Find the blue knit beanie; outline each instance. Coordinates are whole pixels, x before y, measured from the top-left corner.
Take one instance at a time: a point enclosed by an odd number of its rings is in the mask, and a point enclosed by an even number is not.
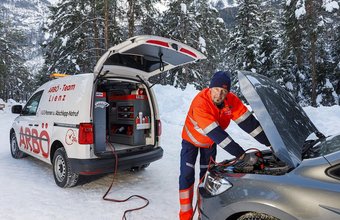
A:
[[[210,83],[209,88],[218,87],[224,88],[230,91],[231,81],[229,72],[225,71],[219,71],[215,73],[211,79]]]

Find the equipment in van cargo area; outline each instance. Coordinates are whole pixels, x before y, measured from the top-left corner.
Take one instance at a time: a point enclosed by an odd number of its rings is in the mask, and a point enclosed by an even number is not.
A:
[[[151,129],[151,122],[153,117],[150,107],[150,101],[146,92],[146,86],[140,83],[126,82],[119,80],[105,80],[98,83],[96,97],[96,103],[103,103],[107,103],[107,108],[97,108],[96,104],[95,105],[94,113],[95,135],[96,144],[95,149],[97,153],[102,153],[109,150],[107,142],[113,143],[117,151],[129,149],[147,144],[145,139],[152,136]]]
[[[150,117],[150,110],[148,102],[146,95],[130,95],[116,96],[114,95],[109,97],[110,108],[109,119],[109,133],[110,141],[112,142],[130,145],[145,145],[145,138],[148,128],[150,128],[150,123],[145,120],[146,117]],[[145,125],[145,127],[137,127],[141,125]]]

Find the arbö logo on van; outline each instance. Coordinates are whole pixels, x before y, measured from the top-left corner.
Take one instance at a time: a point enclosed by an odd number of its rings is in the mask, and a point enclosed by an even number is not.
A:
[[[76,143],[78,142],[77,139],[75,131],[71,129],[69,129],[66,134],[65,139],[65,143],[69,145],[73,145],[71,144]]]
[[[41,130],[41,132],[34,128],[23,127],[24,126],[20,127],[20,137],[19,146],[25,148],[23,149],[27,149],[36,154],[41,154],[44,158],[48,158],[49,154],[50,138],[48,132],[45,130]],[[46,123],[46,129],[48,125]]]

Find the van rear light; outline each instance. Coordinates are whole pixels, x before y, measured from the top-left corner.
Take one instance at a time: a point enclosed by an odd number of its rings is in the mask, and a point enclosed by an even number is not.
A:
[[[158,45],[165,47],[169,47],[169,43],[167,42],[162,41],[158,40],[147,40],[146,43]]]
[[[193,57],[197,58],[197,55],[191,51],[188,50],[184,48],[182,48],[179,50],[183,53],[185,53]]]
[[[156,120],[157,126],[157,136],[161,136],[162,131],[162,127],[161,122],[160,120]]]
[[[79,144],[93,144],[94,140],[93,135],[93,124],[91,123],[80,123],[79,127],[79,131],[78,140]]]

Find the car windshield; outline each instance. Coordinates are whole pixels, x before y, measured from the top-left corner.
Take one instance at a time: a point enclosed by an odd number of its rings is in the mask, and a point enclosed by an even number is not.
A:
[[[305,158],[314,158],[316,157],[328,155],[328,154],[336,152],[340,150],[340,135],[335,135],[337,136],[332,136],[325,139],[317,144],[307,152]]]

